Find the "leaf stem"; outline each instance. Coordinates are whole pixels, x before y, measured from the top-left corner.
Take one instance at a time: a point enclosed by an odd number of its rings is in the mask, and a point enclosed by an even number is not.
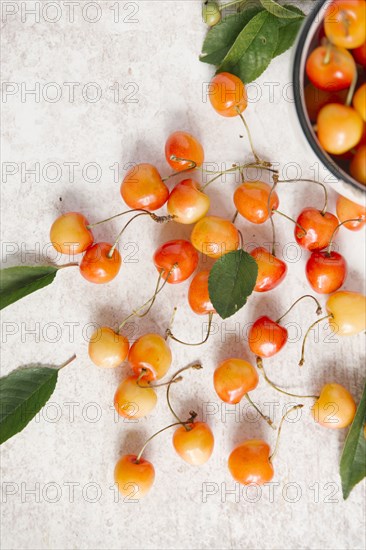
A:
[[[67,366],[77,358],[76,354],[73,354],[72,356],[58,367],[59,370],[62,369]]]

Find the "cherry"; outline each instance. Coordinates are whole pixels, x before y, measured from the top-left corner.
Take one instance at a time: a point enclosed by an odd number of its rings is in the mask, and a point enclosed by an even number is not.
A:
[[[362,45],[357,48],[353,49],[352,52],[353,56],[358,64],[359,64],[364,68],[366,68],[366,40]]]
[[[55,220],[50,229],[50,240],[57,251],[63,254],[67,254],[71,255],[83,252],[93,244],[94,239],[92,233],[88,227],[89,223],[87,219],[81,213],[75,212],[69,212],[62,215]]]
[[[118,251],[115,247],[110,258],[110,253],[112,249],[112,245],[105,242],[99,242],[101,243],[96,243],[87,249],[80,263],[80,272],[84,278],[91,282],[98,284],[108,283],[115,278],[119,271],[121,266],[122,260]]]
[[[212,431],[206,423],[202,422],[195,422],[187,424],[187,423],[180,427],[174,432],[173,439],[173,446],[180,457],[186,462],[192,465],[197,466],[204,464],[208,461],[212,454],[214,446],[214,437]]]
[[[96,366],[107,368],[113,368],[117,367],[123,363],[128,355],[129,343],[127,339],[122,335],[115,332],[110,327],[101,327],[92,334],[89,343],[88,352],[91,360]]]
[[[366,222],[366,208],[340,195],[339,195],[337,200],[336,207],[337,215],[339,219],[343,224],[346,228],[352,231],[358,231],[362,229]],[[360,219],[361,221],[347,221],[345,220],[355,220]]]
[[[297,219],[297,223],[307,232],[304,235],[304,231],[297,226],[295,228],[295,238],[297,243],[303,248],[311,251],[320,250],[328,246],[334,232],[339,223],[335,215],[328,212],[324,213],[313,207],[308,207],[303,209]]]
[[[309,56],[306,63],[306,73],[309,79],[315,87],[328,92],[335,92],[349,88],[356,72],[356,65],[352,56],[347,50],[342,48],[320,46],[313,50]]]
[[[285,345],[288,339],[288,333],[287,329],[271,319],[267,316],[260,316],[253,324],[250,329],[248,336],[249,349],[257,356],[264,358],[268,358],[278,353]]]
[[[214,384],[215,390],[220,399],[225,402],[231,404],[238,404],[246,394],[256,388],[258,384],[258,376],[257,372],[253,366],[245,360],[235,358],[231,358],[221,362],[214,372]]]
[[[244,111],[247,106],[247,96],[244,84],[237,76],[226,72],[222,72],[213,77],[210,83],[210,87],[209,96],[211,104],[218,114],[227,117],[233,117]]]
[[[167,162],[174,170],[178,172],[191,169],[197,166],[201,166],[204,160],[204,152],[202,146],[194,136],[186,132],[180,131],[176,131],[169,136],[165,145],[165,154]]]
[[[272,190],[271,186],[261,181],[254,181],[252,182],[245,182],[234,191],[234,203],[236,208],[241,215],[252,223],[259,224],[264,223],[270,216],[273,209],[277,209],[279,204],[278,194]]]
[[[351,394],[342,385],[335,383],[327,383],[322,389],[319,397],[311,409],[311,413],[316,423],[318,423],[322,426],[332,429],[340,429],[349,426],[353,421],[356,411],[356,404]]]
[[[361,145],[357,150],[350,164],[350,172],[352,177],[364,185],[366,185],[366,145]]]
[[[193,245],[197,250],[210,257],[216,259],[229,252],[237,249],[239,244],[239,234],[234,224],[228,220],[215,216],[206,216],[198,221],[194,227],[191,236],[191,241]]]
[[[255,288],[254,286],[254,291],[259,292],[265,292],[273,289],[279,285],[283,281],[286,276],[287,270],[287,264],[275,256],[262,247],[258,247],[250,252],[251,256],[256,260],[258,268],[258,273]]]
[[[155,252],[153,259],[156,267],[164,279],[171,284],[177,284],[182,282],[189,278],[196,269],[198,264],[199,259],[198,254],[190,242],[182,239],[175,239],[167,242],[160,246]]]
[[[155,471],[153,465],[148,461],[142,458],[138,459],[137,455],[125,455],[120,458],[115,467],[114,474],[114,478],[120,492],[124,497],[138,500],[145,496],[149,491],[154,483],[155,475]]]
[[[129,207],[133,209],[144,209],[149,211],[153,211],[162,207],[168,199],[169,195],[169,191],[162,179],[157,169],[153,165],[146,163],[142,163],[134,166],[128,170],[122,182],[120,190],[122,198]]]
[[[340,254],[334,251],[329,252],[328,250],[325,251],[313,251],[306,265],[306,276],[310,285],[316,293],[325,294],[329,294],[337,290],[343,285],[347,275],[347,263],[344,257]]]
[[[145,380],[141,380],[140,376],[136,375],[131,375],[119,384],[114,396],[114,407],[119,415],[129,419],[138,419],[146,416],[155,408],[157,401],[157,396],[154,390]]]
[[[349,106],[332,103],[323,107],[318,114],[317,123],[317,133],[319,141],[322,147],[328,152],[335,155],[341,155],[354,147],[361,140],[363,129],[363,122],[361,117],[356,110]]]
[[[324,28],[327,38],[335,45],[346,48],[356,48],[362,45],[366,39],[366,28],[365,24],[366,14],[366,6],[364,0],[335,0],[328,5],[324,19]]]
[[[190,285],[188,293],[188,298],[189,304],[191,308],[195,313],[199,315],[203,315],[212,313],[216,313],[209,296],[208,283],[209,276],[210,270],[205,270],[197,273],[193,278]]]
[[[191,224],[196,222],[204,216],[206,215],[210,205],[210,200],[208,196],[200,190],[200,184],[192,179],[185,179],[177,184],[171,192],[168,200],[167,207],[169,214],[174,217],[174,220],[179,223],[186,224]]]
[[[274,475],[274,470],[270,458],[270,447],[265,441],[253,439],[245,441],[236,447],[231,453],[229,457],[228,464],[229,470],[234,480],[244,485],[254,484],[261,485],[270,481]]]
[[[172,358],[171,351],[165,339],[158,334],[148,333],[138,338],[131,347],[128,356],[128,360],[134,372],[139,375],[143,374],[143,379],[148,381],[162,378],[167,372],[171,366]]]
[[[366,330],[366,296],[356,292],[346,291],[337,291],[329,297],[326,303],[326,308],[331,318],[331,326],[338,336],[353,335]]]
[[[304,92],[304,97],[306,105],[308,115],[311,121],[316,122],[318,114],[322,107],[330,103],[345,103],[347,93],[348,92],[344,90],[339,92],[325,91],[315,87],[312,83],[308,83],[305,87]]]
[[[366,121],[366,83],[364,83],[357,89],[353,97],[353,106],[358,113],[362,118],[365,123]]]

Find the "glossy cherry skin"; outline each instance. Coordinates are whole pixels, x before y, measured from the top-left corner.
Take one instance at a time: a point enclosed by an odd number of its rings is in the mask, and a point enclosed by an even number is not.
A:
[[[277,209],[279,205],[279,199],[277,193],[274,191],[271,196],[270,205],[268,205],[268,199],[272,187],[262,181],[254,181],[252,182],[245,182],[235,190],[233,199],[236,208],[241,215],[252,223],[259,224],[264,223],[269,217],[272,209]],[[268,211],[268,206],[270,211]]]
[[[228,220],[215,216],[205,216],[196,223],[191,234],[191,241],[194,247],[203,254],[216,259],[229,252],[237,249],[239,244],[239,234],[234,224]]]
[[[222,72],[214,76],[210,82],[209,91],[209,97],[212,106],[219,115],[226,117],[231,117],[238,116],[238,109],[241,114],[246,109],[247,105],[247,96],[244,84],[237,76],[226,72]]]
[[[342,385],[335,383],[327,383],[322,389],[320,396],[311,409],[311,413],[315,422],[319,423],[320,425],[330,429],[340,429],[349,426],[353,421],[356,411],[356,404],[351,394]]]
[[[364,226],[366,222],[366,210],[365,206],[360,205],[340,195],[339,195],[337,200],[336,207],[336,211],[340,222],[344,222],[350,219],[360,219],[361,221],[350,222],[344,223],[343,227],[345,227],[352,231],[357,231],[361,230]]]
[[[306,74],[314,86],[322,90],[330,92],[335,92],[349,88],[356,71],[356,65],[353,57],[346,49],[333,47],[329,52],[326,46],[320,46],[313,50],[309,56],[306,63]],[[329,61],[325,62],[327,57],[329,57]]]
[[[108,256],[112,247],[111,243],[101,242],[93,245],[87,249],[80,263],[80,272],[84,278],[91,282],[98,284],[108,283],[115,278],[119,271],[122,263],[122,259],[117,249],[114,250],[111,258]]]
[[[304,97],[306,105],[308,115],[311,121],[314,122],[316,121],[321,108],[330,103],[345,103],[347,94],[347,90],[345,90],[338,92],[325,91],[315,87],[312,83],[308,83],[305,87],[304,92]]]
[[[265,442],[261,440],[247,440],[236,447],[231,453],[228,460],[228,464],[229,470],[234,480],[244,485],[254,484],[261,485],[270,481],[274,475],[273,467],[269,459],[270,449],[269,445]]]
[[[354,56],[356,62],[362,66],[364,68],[366,68],[366,40],[362,45],[357,48],[353,49],[352,50],[353,58]]]
[[[337,335],[345,336],[350,336],[362,332],[366,330],[366,296],[356,292],[346,291],[337,291],[329,297],[326,303],[327,312],[332,315],[331,323],[331,327]]]
[[[340,155],[351,149],[358,144],[362,136],[363,130],[363,120],[357,111],[351,107],[344,105],[336,104],[332,103],[324,106],[320,111],[317,118],[317,135],[321,146],[329,153],[336,155]]]
[[[322,294],[329,294],[336,291],[343,285],[347,275],[347,263],[344,257],[340,254],[334,251],[329,252],[325,251],[313,251],[306,265],[306,276],[310,285],[315,292]]]
[[[327,38],[335,45],[346,48],[356,48],[362,45],[366,39],[366,6],[364,0],[336,0],[328,4],[324,19],[324,28]]]
[[[288,333],[287,329],[271,319],[267,316],[262,316],[255,321],[250,329],[248,336],[248,341],[249,347],[252,353],[263,358],[268,358],[273,356],[279,352],[285,345],[288,339]]]
[[[182,282],[189,278],[197,268],[199,257],[197,252],[190,242],[182,239],[176,239],[165,243],[156,250],[153,259],[154,263],[157,269],[162,275],[163,278],[167,280],[169,284],[177,284]]]
[[[142,458],[137,462],[137,455],[123,455],[116,464],[114,472],[114,478],[120,492],[126,498],[126,502],[135,500],[139,500],[147,494],[153,485],[155,477],[155,471],[153,465],[148,461]]]
[[[87,227],[89,224],[88,220],[80,212],[68,212],[55,220],[51,227],[50,234],[50,240],[57,251],[63,254],[67,254],[71,255],[80,253],[85,251],[88,247],[92,245],[94,240],[92,232]]]
[[[339,223],[335,215],[327,212],[323,215],[320,211],[312,207],[308,207],[303,209],[297,219],[297,223],[306,231],[306,235],[300,227],[296,226],[294,231],[296,242],[303,248],[311,251],[320,250],[328,246],[334,232]]]
[[[126,360],[129,349],[129,343],[127,338],[120,334],[118,334],[109,327],[101,327],[93,333],[90,339],[88,349],[89,357],[95,365],[105,368],[115,368],[122,364]]]
[[[114,407],[119,415],[125,418],[134,420],[145,417],[153,410],[157,402],[157,396],[155,390],[147,385],[146,381],[140,379],[139,383],[141,386],[145,385],[145,387],[140,387],[138,384],[138,375],[131,375],[119,384],[114,396]]]
[[[366,83],[364,83],[357,89],[353,97],[353,106],[355,109],[359,114],[365,123],[366,121]]]
[[[366,145],[361,145],[357,150],[350,164],[350,172],[352,177],[364,185],[366,185]]]
[[[190,167],[192,163],[188,161],[193,161],[197,167],[201,166],[204,160],[204,151],[202,146],[196,138],[187,132],[180,131],[176,131],[169,136],[165,145],[165,152],[166,160],[173,170],[178,172],[186,169]],[[179,161],[171,159],[172,156],[184,159]]]
[[[240,402],[244,395],[256,388],[259,380],[257,371],[251,364],[244,360],[235,358],[231,358],[221,362],[214,372],[214,387],[217,394],[222,401],[231,404],[236,404]]]
[[[162,207],[168,199],[169,195],[169,191],[162,179],[157,169],[153,165],[146,163],[142,163],[134,166],[128,171],[122,182],[120,190],[124,202],[132,209],[143,209],[153,211]]]
[[[128,356],[128,360],[134,372],[139,375],[145,370],[144,380],[153,380],[162,378],[170,368],[172,360],[172,353],[165,339],[158,334],[148,333],[137,339],[131,347]]]
[[[254,286],[254,291],[259,292],[266,292],[275,288],[285,279],[287,272],[287,264],[275,256],[262,247],[258,247],[249,253],[256,260],[258,267],[258,273],[255,288]]]
[[[193,423],[187,424],[188,430],[183,426],[179,427],[173,434],[173,445],[176,451],[183,460],[191,465],[198,466],[207,462],[212,454],[214,446],[214,436],[209,426],[203,422],[195,422]]]
[[[204,270],[196,273],[191,282],[188,293],[188,298],[189,304],[191,308],[196,314],[201,315],[205,315],[211,313],[216,313],[209,296],[208,282],[210,270]]]
[[[210,200],[208,196],[200,190],[200,186],[199,183],[192,179],[185,179],[177,184],[172,191],[167,202],[167,207],[169,214],[175,216],[174,221],[183,224],[191,224],[195,223],[207,214],[210,204]]]

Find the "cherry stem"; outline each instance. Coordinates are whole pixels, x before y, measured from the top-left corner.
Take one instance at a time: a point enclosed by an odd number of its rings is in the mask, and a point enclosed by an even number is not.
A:
[[[300,301],[306,298],[311,298],[316,304],[317,305],[316,314],[319,315],[322,313],[322,308],[319,302],[314,296],[310,295],[304,295],[295,301],[291,306],[281,317],[277,319],[276,323],[279,323]]]
[[[263,376],[265,380],[272,388],[281,393],[288,396],[298,398],[307,398],[318,399],[319,397],[320,396],[310,395],[300,395],[289,392],[281,388],[269,379],[265,371],[263,364],[262,358],[258,356],[256,358],[257,369],[261,370]]]
[[[211,312],[207,315],[209,315],[208,327],[207,328],[207,333],[205,337],[201,342],[193,343],[185,342],[175,337],[169,328],[166,329],[166,339],[170,338],[178,343],[189,346],[198,346],[203,344],[208,340],[211,330],[213,314],[213,312]]]
[[[170,160],[177,162],[188,162],[192,165],[184,169],[179,171],[174,172],[169,175],[162,178],[163,183],[172,177],[179,175],[188,171],[194,170],[197,166],[196,162],[190,159],[188,159],[177,157],[174,155],[170,155]]]
[[[144,368],[141,371],[139,376],[136,382],[139,387],[143,389],[148,388],[156,388],[166,386],[171,383],[177,383],[183,380],[183,377],[181,376],[176,377],[174,374],[174,378],[169,381],[160,383],[151,383],[149,380],[146,385],[141,385],[141,381],[148,372],[148,370]]]
[[[216,174],[216,176],[207,182],[201,188],[201,192],[209,185],[222,176],[222,175],[232,173],[236,171],[241,171],[247,168],[258,168],[269,171],[269,172],[277,174],[278,171],[270,168],[269,166],[251,162],[241,165],[235,165],[231,168],[226,170],[217,172],[215,171],[206,171],[206,173],[211,174]]]
[[[345,106],[350,106],[353,98],[354,93],[356,88],[358,77],[358,72],[356,67],[355,65],[354,72],[354,73],[351,84],[349,88],[345,103]]]
[[[265,166],[271,166],[271,163],[268,163],[268,162],[261,159],[260,158],[255,151],[250,131],[246,121],[242,113],[238,107],[236,105],[235,109],[237,112],[244,125],[247,135],[252,153],[254,157],[257,164]]]
[[[332,245],[333,247],[333,240],[335,236],[335,235],[339,228],[340,227],[345,224],[351,222],[362,222],[362,219],[360,218],[353,218],[355,219],[351,219],[345,220],[337,225],[332,234],[330,239],[329,244],[326,250],[326,255],[329,256],[330,256]]]
[[[269,216],[271,222],[272,232],[272,250],[271,252],[273,256],[276,256],[276,251],[275,247],[276,239],[275,227],[271,211],[270,204],[272,195],[275,190],[276,187],[278,182],[278,174],[274,174],[272,177],[273,181],[273,184],[270,191],[268,198],[267,204],[267,208]]]
[[[168,328],[166,331],[165,336],[165,340],[167,341],[169,337],[170,332],[173,326],[174,321],[177,310],[177,306],[176,305],[173,309],[173,312],[170,319]]]
[[[128,210],[112,216],[108,218],[86,226],[88,230],[89,229],[95,228],[94,227],[112,220],[122,216],[128,214],[135,212],[142,212],[147,214],[151,214],[152,213],[145,209],[131,209],[129,210]]]
[[[291,412],[302,408],[304,404],[299,404],[292,407],[283,415],[278,429],[276,441],[274,450],[270,456],[268,461],[272,462],[274,458],[278,451],[280,436],[283,424],[286,418]]]
[[[195,364],[184,367],[176,372],[168,383],[167,388],[166,397],[168,406],[173,416],[175,417],[179,424],[183,425],[188,432],[190,428],[186,425],[191,421],[198,415],[193,411],[190,412],[191,416],[189,420],[183,422],[174,411],[171,405],[170,398],[170,389],[172,384],[177,377],[183,372],[187,370],[192,369],[198,370],[203,368],[200,363],[195,363]]]
[[[232,221],[233,225],[235,223],[239,213],[238,210],[236,210],[234,215],[231,221]]]
[[[58,367],[58,370],[62,369],[67,366],[76,359],[76,354],[73,354],[72,356]]]
[[[325,320],[333,317],[333,315],[331,314],[327,314],[329,315],[323,317],[312,323],[305,334],[305,336],[303,340],[302,347],[301,357],[299,362],[299,366],[303,366],[305,359],[304,355],[305,353],[305,347],[306,341],[310,332],[314,326]]]
[[[264,415],[262,411],[260,409],[252,400],[249,395],[250,394],[245,394],[245,396],[248,401],[254,408],[258,413],[268,424],[272,429],[275,429],[275,426],[273,425],[273,421],[271,420],[269,416]]]
[[[333,47],[332,43],[329,41],[328,40],[326,47],[325,58],[324,56],[323,64],[325,65],[329,64],[332,51],[332,47]]]
[[[135,462],[135,464],[139,464],[140,461],[143,453],[148,443],[158,435],[163,432],[173,427],[181,424],[181,422],[177,422],[169,425],[161,429],[148,438],[137,456]]]
[[[328,195],[327,190],[324,184],[321,182],[317,180],[309,179],[304,178],[306,179],[299,178],[301,179],[293,178],[295,179],[281,180],[277,180],[278,183],[293,183],[297,182],[306,183],[314,183],[321,186],[323,188],[324,196],[324,203],[323,208],[320,213],[324,216],[327,210]]]
[[[301,236],[305,236],[307,233],[307,232],[299,223],[289,216],[282,212],[276,209],[274,209],[273,208],[272,213],[276,213],[280,215],[288,220],[292,222],[303,231],[303,235]]]

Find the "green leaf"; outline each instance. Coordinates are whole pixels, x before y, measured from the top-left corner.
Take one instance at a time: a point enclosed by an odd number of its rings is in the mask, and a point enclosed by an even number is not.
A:
[[[285,5],[287,9],[298,13],[302,17],[294,20],[283,19],[279,20],[279,36],[276,50],[275,51],[273,57],[277,57],[289,49],[293,44],[295,40],[299,30],[303,22],[305,15],[300,9],[295,6]]]
[[[204,41],[200,58],[201,62],[209,63],[218,66],[222,61],[233,44],[238,35],[249,21],[263,9],[256,7],[246,10],[237,14],[233,14],[224,18],[220,23],[211,28],[208,32]]]
[[[256,262],[252,256],[243,250],[236,250],[228,253],[222,256],[213,266],[210,272],[209,281],[209,294],[211,302],[219,315],[224,319],[229,317],[234,314],[246,303],[247,299],[252,292],[256,282],[258,271],[258,267]]]
[[[295,11],[291,10],[289,6],[283,6],[279,5],[276,1],[272,0],[260,0],[260,4],[272,15],[279,18],[284,19],[296,19],[302,16]]]
[[[33,292],[34,292],[52,283],[59,268],[52,266],[17,266],[0,270],[0,310]]]
[[[248,83],[256,79],[268,66],[271,61],[278,42],[278,36],[279,20],[266,11],[262,11],[255,16],[244,28],[238,36],[235,42],[228,52],[219,68],[219,72],[227,71],[233,73],[239,77],[244,83]]]
[[[343,499],[347,499],[353,487],[363,479],[366,475],[366,441],[364,431],[364,427],[366,420],[366,383],[363,394],[355,415],[353,422],[347,436],[341,458],[340,465],[340,474],[342,482]]]

